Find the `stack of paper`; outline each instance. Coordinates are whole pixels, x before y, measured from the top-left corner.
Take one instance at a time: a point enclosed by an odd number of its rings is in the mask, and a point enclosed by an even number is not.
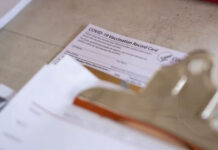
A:
[[[81,109],[74,106],[72,104],[74,97],[81,91],[88,88],[102,84],[100,80],[98,79],[82,66],[67,55],[58,65],[46,65],[27,83],[0,114],[0,150],[30,150],[49,150],[47,149],[58,150],[62,149],[67,150],[77,149],[75,150],[109,150],[113,149],[122,150],[154,150],[165,149],[169,150],[174,149],[179,149],[162,142],[147,135],[139,133],[100,116]]]

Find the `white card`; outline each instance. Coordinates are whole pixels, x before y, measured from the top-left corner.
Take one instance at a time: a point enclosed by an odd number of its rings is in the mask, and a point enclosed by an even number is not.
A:
[[[186,56],[186,54],[152,44],[141,41],[135,39],[120,35],[96,26],[90,24],[51,62],[56,64],[62,59],[65,54],[71,56],[83,64],[101,71],[133,84],[144,88],[146,84],[157,70],[162,66],[171,64]]]

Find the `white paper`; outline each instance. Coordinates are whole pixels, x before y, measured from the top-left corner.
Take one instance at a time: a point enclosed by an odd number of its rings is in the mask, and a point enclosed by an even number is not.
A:
[[[46,66],[40,70],[38,74],[22,89],[0,115],[0,150],[10,150],[14,149],[21,150],[49,150],[47,149],[58,150],[63,149],[68,150],[72,149],[81,150],[98,150],[104,149],[108,150],[115,149],[124,149],[133,150],[135,149],[132,145],[127,145],[114,139],[83,128],[77,125],[68,122],[59,117],[54,115],[35,102],[41,102],[44,106],[48,102],[60,104],[60,107],[65,108],[65,104],[71,105],[68,101],[72,103],[75,91],[79,89],[81,90],[85,87],[80,87],[77,82],[86,82],[86,89],[88,86],[87,82],[93,83],[97,80],[81,66],[71,60],[71,66],[65,66],[68,67],[73,67],[74,72],[74,76],[69,78],[67,71],[72,69],[63,70],[59,68],[54,68],[51,66]],[[59,73],[63,73],[61,77]],[[63,103],[58,103],[59,100]],[[75,82],[70,82],[74,80]]]
[[[147,135],[141,134],[100,116],[76,107],[72,105],[73,100],[78,90],[83,90],[100,83],[96,77],[95,77],[84,68],[69,57],[65,57],[59,66],[49,65],[43,67],[21,90],[12,100],[4,110],[0,114],[0,150],[49,150],[61,150],[59,149],[70,150],[74,149],[77,150],[109,150],[113,149],[118,150],[159,150],[160,148],[164,150],[178,150],[181,148],[176,148],[151,137]],[[85,82],[85,86],[76,81]]]
[[[62,62],[56,66],[55,65],[51,65],[47,66],[49,71],[46,76],[41,77],[39,82],[36,82],[32,88],[33,90],[32,95],[37,99],[37,103],[39,103],[47,108],[56,112],[62,112],[67,106],[72,105],[72,102],[75,97],[82,91],[86,89],[94,86],[98,84],[99,80],[84,67],[74,60],[68,56],[66,56]],[[44,101],[44,97],[46,94],[46,101]],[[38,93],[40,90],[41,94]],[[40,87],[40,89],[36,88]],[[50,76],[50,78],[47,77]]]
[[[71,56],[83,64],[109,74],[133,84],[142,87],[144,87],[149,80],[156,71],[162,66],[171,64],[177,61],[185,56],[185,54],[180,52],[174,51],[173,50],[158,46],[121,35],[112,32],[90,24],[55,58],[52,62],[56,64],[61,60],[64,55],[68,55]]]

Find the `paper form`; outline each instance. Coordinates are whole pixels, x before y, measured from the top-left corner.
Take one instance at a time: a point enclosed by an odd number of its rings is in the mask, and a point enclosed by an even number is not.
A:
[[[99,82],[97,79],[84,68],[69,57],[65,57],[62,61],[63,65],[58,66],[48,65],[42,68],[21,90],[12,100],[4,110],[0,114],[0,150],[30,150],[46,150],[50,149],[55,150],[61,150],[59,149],[70,150],[74,149],[77,150],[109,150],[113,149],[118,150],[159,150],[160,148],[164,150],[179,150],[181,149],[169,145],[147,135],[141,134],[107,119],[81,109],[71,105],[73,99],[76,95],[77,91],[93,86]],[[77,80],[86,82],[86,87],[76,82]]]
[[[159,68],[164,65],[168,65],[173,63],[186,56],[186,54],[162,47],[155,45],[124,36],[120,35],[96,26],[90,24],[51,62],[57,64],[65,54],[71,56],[83,64],[101,71],[138,86],[144,87],[149,80],[157,70]]]

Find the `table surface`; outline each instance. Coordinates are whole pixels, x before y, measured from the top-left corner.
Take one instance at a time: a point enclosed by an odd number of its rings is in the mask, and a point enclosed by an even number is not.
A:
[[[60,0],[33,0],[21,13],[0,31],[0,81],[16,90],[20,89],[42,66],[50,61],[54,57],[80,32],[90,23],[123,35],[131,37],[165,47],[184,52],[189,52],[195,49],[206,49],[214,55],[216,67],[214,68],[213,77],[216,84],[218,83],[217,75],[218,75],[218,18],[218,5],[200,0],[123,0]]]

